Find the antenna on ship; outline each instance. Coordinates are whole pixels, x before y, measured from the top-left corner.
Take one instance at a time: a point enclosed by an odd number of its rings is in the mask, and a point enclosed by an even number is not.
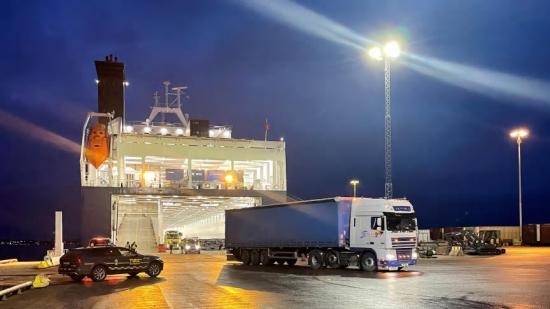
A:
[[[152,109],[148,119],[151,122],[153,122],[154,118],[161,114],[161,120],[164,124],[165,120],[165,114],[175,114],[181,123],[185,130],[189,129],[189,116],[183,113],[182,109],[181,100],[182,95],[188,87],[186,86],[181,86],[170,88],[171,82],[169,81],[163,81],[165,96],[164,104],[162,106],[159,102],[159,96],[157,91],[153,97],[154,101]],[[171,97],[175,97],[172,101]]]

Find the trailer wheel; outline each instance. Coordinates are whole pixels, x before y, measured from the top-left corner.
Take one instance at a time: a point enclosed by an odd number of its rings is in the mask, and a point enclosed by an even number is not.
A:
[[[260,254],[258,250],[251,250],[250,255],[250,265],[255,266],[259,265],[260,263]]]
[[[325,255],[325,263],[328,267],[333,268],[338,268],[340,265],[339,260],[339,254],[338,252],[333,250],[329,250]]]
[[[316,249],[311,251],[310,251],[308,255],[308,263],[311,268],[311,269],[316,270],[322,267],[323,263],[323,256],[321,251]]]
[[[375,254],[371,252],[366,252],[362,254],[360,262],[360,267],[362,270],[372,272],[377,270],[377,260]]]
[[[237,249],[233,249],[232,252],[233,256],[238,260],[240,261],[241,259],[241,252],[239,248],[235,248]]]
[[[262,265],[267,266],[273,264],[274,260],[270,258],[268,254],[268,250],[261,250],[260,253],[260,261]]]
[[[298,259],[290,259],[286,260],[286,263],[290,266],[294,266],[296,264],[297,260]]]
[[[241,259],[244,265],[249,265],[250,263],[251,257],[250,250],[244,249],[242,249],[241,252]]]

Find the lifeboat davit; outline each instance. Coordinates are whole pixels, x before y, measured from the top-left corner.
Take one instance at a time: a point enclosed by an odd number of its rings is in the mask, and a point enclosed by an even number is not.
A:
[[[96,169],[100,167],[105,160],[109,157],[109,151],[106,127],[104,124],[98,122],[92,125],[88,138],[85,156],[88,162],[90,162]]]

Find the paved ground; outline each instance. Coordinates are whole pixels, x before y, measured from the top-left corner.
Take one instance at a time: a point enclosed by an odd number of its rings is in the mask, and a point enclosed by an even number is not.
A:
[[[182,256],[163,256],[166,263],[165,270],[158,279],[152,279],[144,275],[134,279],[127,279],[124,275],[110,276],[106,282],[98,283],[86,280],[82,283],[74,283],[60,276],[52,276],[52,286],[28,291],[21,295],[16,295],[1,303],[0,308],[214,308],[222,307],[237,308],[255,307],[270,308],[480,308],[520,307],[550,308],[550,248],[511,248],[506,255],[486,257],[467,256],[463,257],[441,257],[434,259],[423,259],[414,270],[403,272],[364,273],[356,269],[335,270],[329,269],[313,271],[303,266],[290,267],[286,266],[252,267],[225,261],[224,256],[207,254]],[[0,267],[0,277],[8,277],[7,272]]]

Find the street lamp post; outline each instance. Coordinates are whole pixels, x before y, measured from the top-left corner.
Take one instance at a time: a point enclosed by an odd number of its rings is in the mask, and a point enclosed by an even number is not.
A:
[[[356,195],[356,187],[358,183],[359,185],[359,181],[354,179],[350,181],[350,183],[353,187],[353,196],[355,199]]]
[[[384,72],[385,106],[385,120],[384,124],[385,138],[384,156],[385,160],[385,199],[391,199],[393,195],[392,172],[392,143],[391,120],[391,61],[399,56],[401,52],[399,44],[394,41],[390,41],[382,48],[377,46],[372,48],[368,51],[368,55],[372,58],[379,61],[384,60]]]
[[[510,132],[510,137],[515,138],[517,143],[518,163],[518,191],[519,195],[518,199],[519,213],[519,239],[521,245],[522,243],[522,181],[521,148],[521,144],[524,138],[525,138],[529,135],[529,131],[523,128],[519,128],[514,130]]]

